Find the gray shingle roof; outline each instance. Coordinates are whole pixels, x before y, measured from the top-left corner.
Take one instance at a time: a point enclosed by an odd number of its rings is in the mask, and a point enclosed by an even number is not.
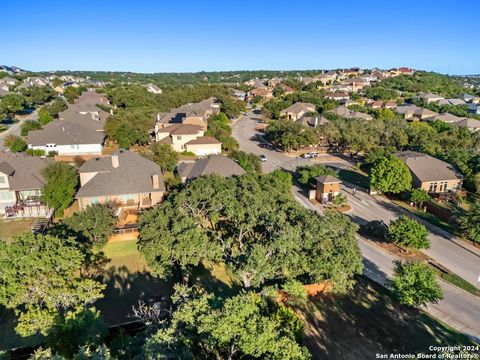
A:
[[[340,183],[342,182],[338,179],[330,175],[322,175],[324,176],[319,176],[314,179],[318,180],[316,181],[323,184],[334,183]]]
[[[105,137],[104,133],[95,131],[68,121],[60,120],[55,120],[45,125],[43,129],[31,131],[28,134],[27,141],[29,145],[38,146],[49,144],[63,145],[84,144],[102,144]]]
[[[94,177],[81,187],[77,194],[77,198],[84,197],[131,194],[165,191],[164,181],[160,176],[160,189],[153,189],[152,174],[161,174],[161,169],[159,165],[135,153],[128,151],[121,151],[118,155],[118,167],[113,167],[111,157],[95,158],[84,163],[79,170],[80,174],[85,173],[97,173]]]
[[[316,108],[314,104],[301,102],[296,102],[287,108],[281,111],[281,114],[285,114],[289,112],[295,113],[304,112],[315,111]]]
[[[423,153],[407,151],[398,153],[397,155],[407,166],[410,170],[421,182],[442,181],[459,179],[463,178],[454,167],[450,164],[441,160]]]
[[[234,161],[227,157],[219,155],[214,155],[207,158],[197,160],[196,162],[182,163],[177,166],[177,171],[182,178],[192,179],[197,177],[215,174],[225,177],[234,176],[240,176],[245,173],[244,169]]]
[[[43,169],[48,165],[49,161],[38,157],[30,156],[23,154],[3,152],[0,152],[0,171],[7,174],[11,190],[16,191],[42,189],[46,181],[42,173]]]
[[[220,144],[222,143],[218,140],[212,137],[207,136],[203,136],[189,141],[184,145],[204,144]]]

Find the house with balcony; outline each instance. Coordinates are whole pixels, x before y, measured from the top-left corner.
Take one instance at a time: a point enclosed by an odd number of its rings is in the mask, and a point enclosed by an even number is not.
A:
[[[23,217],[46,217],[50,210],[41,200],[42,190],[46,182],[43,173],[43,169],[49,164],[48,160],[20,153],[0,152],[0,214],[8,218]]]
[[[127,209],[139,210],[153,206],[162,201],[165,191],[165,187],[160,166],[153,162],[133,152],[127,151],[121,151],[106,157],[96,157],[85,162],[79,169],[80,181],[80,188],[76,196],[81,210],[92,204],[113,204],[118,210]]]

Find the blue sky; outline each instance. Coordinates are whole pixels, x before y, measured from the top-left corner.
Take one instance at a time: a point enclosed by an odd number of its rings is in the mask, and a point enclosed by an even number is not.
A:
[[[148,72],[170,72],[261,69],[323,69],[354,66],[387,68],[405,66],[453,74],[480,74],[480,21],[478,17],[478,1],[417,0],[413,1],[323,1],[285,0],[151,1],[98,0],[70,1],[15,1],[2,2],[0,29],[0,64],[15,65],[32,70],[102,70]]]

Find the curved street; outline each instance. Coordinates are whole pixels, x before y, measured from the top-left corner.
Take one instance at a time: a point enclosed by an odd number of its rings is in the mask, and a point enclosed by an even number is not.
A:
[[[268,173],[278,168],[294,171],[297,166],[318,163],[324,163],[339,168],[349,165],[345,160],[331,155],[326,154],[316,159],[307,159],[290,157],[281,152],[260,147],[259,143],[263,141],[260,133],[256,130],[257,122],[262,116],[252,112],[235,120],[232,126],[232,134],[239,144],[241,150],[258,155],[266,155],[266,161],[261,163],[263,171]],[[480,250],[456,238],[452,235],[427,223],[428,227],[431,246],[425,253],[444,266],[476,286],[477,277],[480,273]],[[440,284],[444,293],[444,299],[437,304],[429,305],[426,311],[451,326],[475,338],[480,339],[480,299],[441,280]],[[380,197],[375,197],[359,191],[353,196],[348,186],[343,185],[343,191],[347,196],[349,203],[352,207],[352,211],[349,215],[354,222],[360,224],[373,220],[382,220],[387,224],[405,211],[395,205],[385,201]],[[363,258],[365,275],[378,282],[384,284],[386,279],[392,274],[395,257],[358,236]],[[304,206],[317,212],[321,212],[305,196],[303,190],[294,185],[292,191],[296,200]]]

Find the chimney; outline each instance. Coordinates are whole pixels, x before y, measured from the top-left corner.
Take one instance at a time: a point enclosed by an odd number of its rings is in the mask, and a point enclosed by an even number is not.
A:
[[[160,177],[158,173],[155,173],[151,175],[152,181],[152,185],[154,190],[159,190],[160,186]]]
[[[316,116],[315,118],[315,122],[314,125],[315,123],[314,127],[317,127],[318,125],[318,116]]]
[[[119,166],[119,161],[118,154],[114,153],[111,155],[112,167],[114,168],[118,168]]]
[[[157,122],[160,121],[160,115],[161,114],[157,113]]]

